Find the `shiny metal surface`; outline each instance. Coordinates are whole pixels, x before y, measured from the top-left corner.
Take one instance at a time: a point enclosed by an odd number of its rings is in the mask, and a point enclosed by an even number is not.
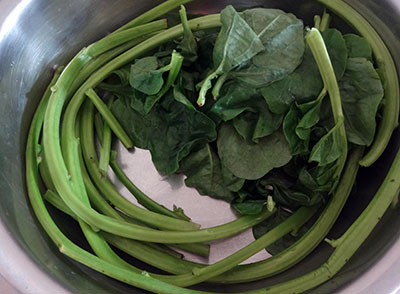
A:
[[[28,205],[24,181],[24,146],[30,119],[51,75],[54,64],[63,64],[82,48],[160,1],[118,0],[111,1],[103,0],[0,0],[0,143],[0,274],[21,293],[36,293],[40,294],[55,293],[143,293],[92,271],[62,256],[52,244],[38,224]],[[397,209],[388,213],[365,245],[336,278],[313,291],[313,293],[370,294],[400,293],[400,242],[399,231],[400,219]],[[400,68],[399,44],[400,34],[400,0],[350,1],[377,27],[392,51]],[[341,223],[332,230],[332,237],[341,233],[372,195],[400,144],[400,135],[397,131],[385,156],[375,167],[372,172],[361,171],[357,192],[350,202],[362,203],[356,206],[347,206],[341,217]],[[139,169],[126,169],[133,178],[138,172],[147,171],[151,180],[143,181],[143,176],[137,179],[139,187],[153,196],[159,195],[162,201],[172,194],[180,194],[172,201],[186,207],[192,203],[184,196],[194,192],[184,189],[181,178],[161,179],[152,171],[146,156],[139,152],[133,155],[129,154],[123,156],[134,156]],[[191,10],[203,12],[224,7],[228,2],[243,7],[258,5],[278,7],[293,11],[309,20],[318,7],[312,0],[299,1],[283,0],[221,1],[199,0],[188,6]],[[329,253],[330,248],[323,243],[307,261],[273,281],[297,275],[314,267]],[[209,225],[230,219],[229,209],[222,215],[215,210],[207,209],[207,214],[194,205],[189,214],[196,217],[204,216],[203,224]],[[200,289],[225,290],[243,290],[258,287],[267,283],[261,282],[232,287],[200,287]],[[64,230],[71,231],[75,228],[62,215],[55,212],[56,219],[61,223],[65,222]],[[226,245],[220,245],[220,249],[213,252],[212,259],[216,260],[227,254]],[[233,244],[248,240],[249,235],[241,235]],[[203,198],[197,202],[206,201],[200,208],[211,207],[207,199]],[[83,242],[77,235],[74,241]]]

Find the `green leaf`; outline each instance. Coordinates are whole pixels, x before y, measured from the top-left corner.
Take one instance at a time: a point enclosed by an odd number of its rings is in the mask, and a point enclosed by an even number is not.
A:
[[[162,76],[163,72],[157,70],[158,66],[158,62],[157,57],[152,56],[150,57],[145,57],[136,61],[131,67],[130,82],[131,86],[136,89],[148,95],[154,95],[158,93],[161,89],[164,83],[163,77]]]
[[[289,145],[290,151],[293,156],[301,154],[305,154],[309,152],[308,148],[309,140],[303,140],[297,135],[296,130],[297,126],[300,122],[302,113],[294,103],[290,110],[285,117],[283,121],[283,130],[286,138]]]
[[[237,177],[250,180],[258,179],[262,177],[274,168],[280,167],[288,163],[291,158],[289,147],[285,138],[281,131],[278,131],[267,137],[261,138],[258,144],[250,143],[245,140],[238,134],[233,126],[227,122],[221,125],[218,134],[217,143],[219,156],[223,165],[224,165]]]
[[[247,87],[236,82],[231,82],[226,84],[226,85],[221,93],[221,97],[215,102],[210,110],[210,112],[225,121],[229,121],[237,116],[247,110],[255,112],[256,111],[252,106],[251,102],[261,97],[260,92],[256,89],[252,87]]]
[[[322,32],[322,36],[327,47],[329,56],[333,66],[337,80],[339,81],[342,78],[346,68],[348,56],[346,43],[340,31],[333,29],[328,29]]]
[[[337,124],[334,128],[329,131],[325,136],[320,139],[320,141],[315,144],[311,152],[309,160],[311,162],[313,161],[318,162],[318,166],[325,166],[330,164],[336,161],[343,153],[341,140],[340,139],[341,134],[340,131],[340,124]]]
[[[247,141],[253,141],[254,143],[258,143],[260,139],[270,135],[280,128],[283,119],[283,115],[274,114],[270,112],[264,100],[258,99],[257,101],[259,105],[256,109],[259,112],[254,112],[246,111],[233,119],[233,124],[237,132]]]
[[[214,47],[213,54],[214,71],[203,81],[198,100],[198,105],[203,106],[205,102],[207,92],[212,86],[212,80],[225,73],[227,73],[236,68],[242,65],[264,49],[264,47],[260,39],[250,26],[247,23],[236,11],[230,4],[225,9],[221,11],[221,20],[222,26]]]
[[[175,100],[174,94],[170,91],[159,104],[158,104],[146,115],[141,114],[119,99],[112,105],[112,111],[137,147],[150,150],[153,162],[158,171],[163,175],[169,175],[177,171],[179,167],[179,162],[190,153],[191,149],[198,144],[214,141],[216,138],[216,127],[214,122],[204,114],[185,105]]]
[[[221,30],[215,44],[213,58],[216,69],[218,74],[226,73],[248,61],[260,52],[264,50],[264,46],[259,37],[247,23],[236,11],[230,4],[225,9],[221,11],[221,21],[222,25]]]
[[[372,61],[372,50],[370,45],[366,39],[357,35],[353,34],[347,34],[343,36],[343,37],[346,43],[349,58],[365,58],[369,60],[370,61]]]
[[[221,199],[231,202],[235,197],[234,192],[240,190],[244,183],[244,180],[234,177],[227,169],[222,166],[218,157],[208,144],[207,144],[202,147],[192,152],[185,158],[181,162],[179,172],[183,173],[187,176],[185,182],[188,187],[194,187],[202,195],[207,195],[217,199]]]
[[[304,43],[303,22],[295,17],[293,14],[289,14],[277,9],[272,9],[257,8],[244,11],[241,15],[260,38],[265,48],[265,50],[253,57],[248,65],[238,70],[231,73],[234,77],[255,87],[264,87],[277,80],[281,79],[288,74],[292,72],[298,67],[302,60],[304,53]]]
[[[249,201],[241,202],[236,202],[232,204],[232,207],[238,212],[242,215],[255,215],[261,213],[266,203],[266,200],[247,200]]]
[[[300,120],[296,127],[296,133],[299,138],[306,141],[310,139],[310,136],[312,128],[313,127],[319,122],[320,117],[321,101],[318,101],[311,109],[306,112],[306,113]]]
[[[290,107],[295,100],[294,96],[290,90],[290,79],[286,78],[278,82],[272,84],[268,87],[261,88],[261,92],[270,109],[272,113],[281,114],[289,112]]]
[[[342,103],[345,120],[346,133],[347,133],[349,142],[359,145],[369,146],[373,141],[376,129],[376,119],[378,108],[382,100],[384,93],[383,87],[379,76],[374,68],[372,63],[364,58],[349,58],[348,65],[344,77],[339,83],[341,94]]]

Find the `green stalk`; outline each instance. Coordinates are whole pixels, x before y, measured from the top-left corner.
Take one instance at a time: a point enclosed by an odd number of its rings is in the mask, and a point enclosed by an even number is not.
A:
[[[343,208],[354,185],[359,166],[358,163],[363,154],[363,148],[357,148],[351,153],[337,189],[332,198],[318,219],[305,235],[287,249],[276,255],[263,261],[250,264],[240,265],[236,268],[211,280],[212,282],[233,283],[237,283],[248,282],[272,276],[285,270],[291,267],[299,262],[314,250],[317,246],[325,237],[336,221]]]
[[[341,101],[341,97],[339,88],[331,61],[328,52],[321,34],[318,29],[312,28],[306,35],[305,39],[310,48],[318,66],[324,84],[324,88],[328,91],[335,124],[339,129],[338,135],[336,139],[340,144],[342,150],[342,154],[336,164],[337,168],[333,177],[339,180],[341,174],[346,162],[348,149],[347,144],[347,137],[344,122],[344,116]]]
[[[258,239],[227,257],[211,265],[200,268],[194,268],[191,273],[178,276],[168,279],[169,282],[180,286],[185,287],[197,284],[207,280],[225,272],[233,268],[239,264],[278,240],[287,234],[297,229],[305,224],[314,214],[318,210],[319,206],[312,207],[303,207],[294,213],[286,220],[268,232]]]
[[[371,46],[379,69],[384,81],[385,97],[385,101],[382,119],[378,128],[376,136],[372,146],[370,150],[360,162],[361,166],[371,166],[381,155],[388,144],[394,129],[398,126],[400,97],[398,76],[395,64],[389,51],[383,40],[372,26],[364,17],[348,4],[341,0],[318,0],[318,1],[343,18],[361,34],[368,42]]]
[[[322,15],[320,26],[320,27],[316,29],[321,30],[319,31],[323,32],[329,28],[331,20],[331,17],[329,13],[328,14],[326,10],[324,10],[323,17]]]
[[[139,25],[147,23],[159,17],[164,15],[170,11],[180,6],[190,2],[194,0],[168,0],[166,1],[165,1],[161,4],[146,12],[145,12],[137,17],[135,19],[116,30],[114,33],[134,27],[138,26]]]
[[[261,294],[302,293],[311,289],[329,280],[343,267],[354,254],[373,230],[398,194],[400,187],[400,150],[396,156],[391,168],[380,188],[368,206],[346,232],[337,240],[331,243],[335,245],[335,250],[324,264],[315,270],[308,273],[298,278],[275,285],[266,289],[262,289],[253,291],[248,291],[247,294]]]
[[[69,174],[60,150],[59,139],[60,123],[61,113],[76,75],[85,65],[90,59],[85,54],[85,52],[81,52],[78,56],[74,58],[61,76],[56,85],[57,92],[54,92],[49,102],[49,106],[46,112],[46,117],[44,125],[44,144],[48,161],[54,163],[49,168],[55,187],[65,203],[81,218],[86,222],[98,225],[100,229],[111,232],[120,234],[127,237],[137,237],[138,229],[143,230],[142,228],[103,216],[93,210],[86,207],[75,198],[73,190],[69,181]],[[148,51],[172,39],[179,37],[183,31],[182,26],[179,25],[149,39],[144,43],[140,44],[117,57],[91,76],[76,94],[76,97],[80,97],[75,102],[71,101],[70,105],[75,105],[75,111],[67,118],[67,113],[63,121],[73,123],[76,119],[76,114],[84,98],[84,94],[87,90],[100,83],[109,73]],[[219,15],[209,15],[211,16],[202,17],[189,21],[189,25],[194,29],[199,30],[216,27],[220,25]],[[189,243],[207,241],[211,236],[203,236],[200,241],[182,240],[178,243],[184,242]],[[68,154],[67,159],[71,156],[77,156],[71,148],[69,147],[63,149]],[[71,138],[74,133],[73,126],[67,131],[67,127],[62,129],[68,133],[67,138]],[[146,233],[154,236],[150,239],[157,239],[153,232],[149,233],[146,229]]]
[[[102,116],[109,127],[118,138],[124,146],[128,149],[133,147],[133,143],[127,134],[118,121],[107,106],[92,88],[89,88],[85,93],[86,96],[89,97],[92,102],[98,111]]]
[[[95,118],[94,116],[94,121],[95,129],[97,137],[99,139],[101,146],[102,144],[103,138],[104,126],[103,119],[100,113],[96,113]]]
[[[108,169],[110,162],[111,147],[112,141],[112,134],[111,129],[108,123],[106,121],[103,125],[103,133],[100,151],[99,152],[99,169],[102,175],[105,177],[108,175]],[[110,97],[108,102],[107,104],[107,108],[110,109],[114,101],[114,97]]]
[[[138,188],[134,184],[123,171],[118,164],[116,159],[117,155],[116,151],[112,151],[111,154],[110,166],[117,177],[121,182],[132,194],[136,198],[139,203],[149,210],[154,212],[176,218],[182,218],[182,214],[176,214],[172,211],[166,208],[153,200],[145,194]],[[184,220],[191,220],[187,216]]]
[[[95,148],[93,127],[94,123],[93,118],[93,105],[90,100],[87,100],[82,110],[81,119],[81,137],[83,156],[88,172],[95,184],[99,189],[107,198],[113,204],[131,217],[142,221],[148,224],[162,229],[176,231],[174,230],[189,231],[199,229],[199,225],[172,217],[166,216],[150,211],[148,211],[135,205],[126,199],[118,192],[114,186],[108,179],[103,177],[99,169],[99,165]]]

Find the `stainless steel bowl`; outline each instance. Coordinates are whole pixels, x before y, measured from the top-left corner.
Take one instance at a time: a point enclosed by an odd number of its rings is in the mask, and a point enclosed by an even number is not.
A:
[[[65,63],[84,46],[101,37],[138,14],[162,1],[116,0],[112,1],[104,0],[0,0],[0,128],[0,194],[0,274],[21,293],[144,293],[138,290],[101,275],[61,255],[39,225],[29,206],[24,181],[24,151],[28,127],[39,99],[51,77],[53,65]],[[389,211],[364,245],[335,278],[316,289],[311,293],[377,293],[386,294],[400,292],[400,222],[399,209]],[[368,171],[361,170],[356,191],[330,234],[336,236],[343,232],[374,194],[400,145],[400,132],[396,131],[383,158]],[[400,0],[347,0],[375,26],[389,47],[400,70]],[[217,1],[199,0],[187,6],[193,12],[210,12],[231,4],[241,7],[257,6],[278,7],[295,13],[310,22],[313,14],[321,11],[320,6],[311,0],[298,1],[286,0],[223,0]],[[330,247],[322,243],[315,252],[301,264],[271,280],[232,286],[203,285],[198,288],[229,292],[256,288],[314,269],[330,251]],[[71,223],[61,214],[54,212],[56,218],[64,224],[64,230],[70,230]],[[338,22],[339,26],[347,27],[344,23]],[[76,242],[84,242],[77,236]]]

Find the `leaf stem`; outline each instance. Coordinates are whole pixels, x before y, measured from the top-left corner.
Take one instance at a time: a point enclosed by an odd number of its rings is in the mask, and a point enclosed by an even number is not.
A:
[[[103,176],[106,177],[108,173],[108,169],[110,161],[111,146],[112,140],[112,134],[111,129],[108,123],[104,121],[103,128],[103,132],[100,150],[99,153],[99,169]],[[108,102],[107,104],[107,108],[110,109],[114,100],[114,97],[110,97]]]

